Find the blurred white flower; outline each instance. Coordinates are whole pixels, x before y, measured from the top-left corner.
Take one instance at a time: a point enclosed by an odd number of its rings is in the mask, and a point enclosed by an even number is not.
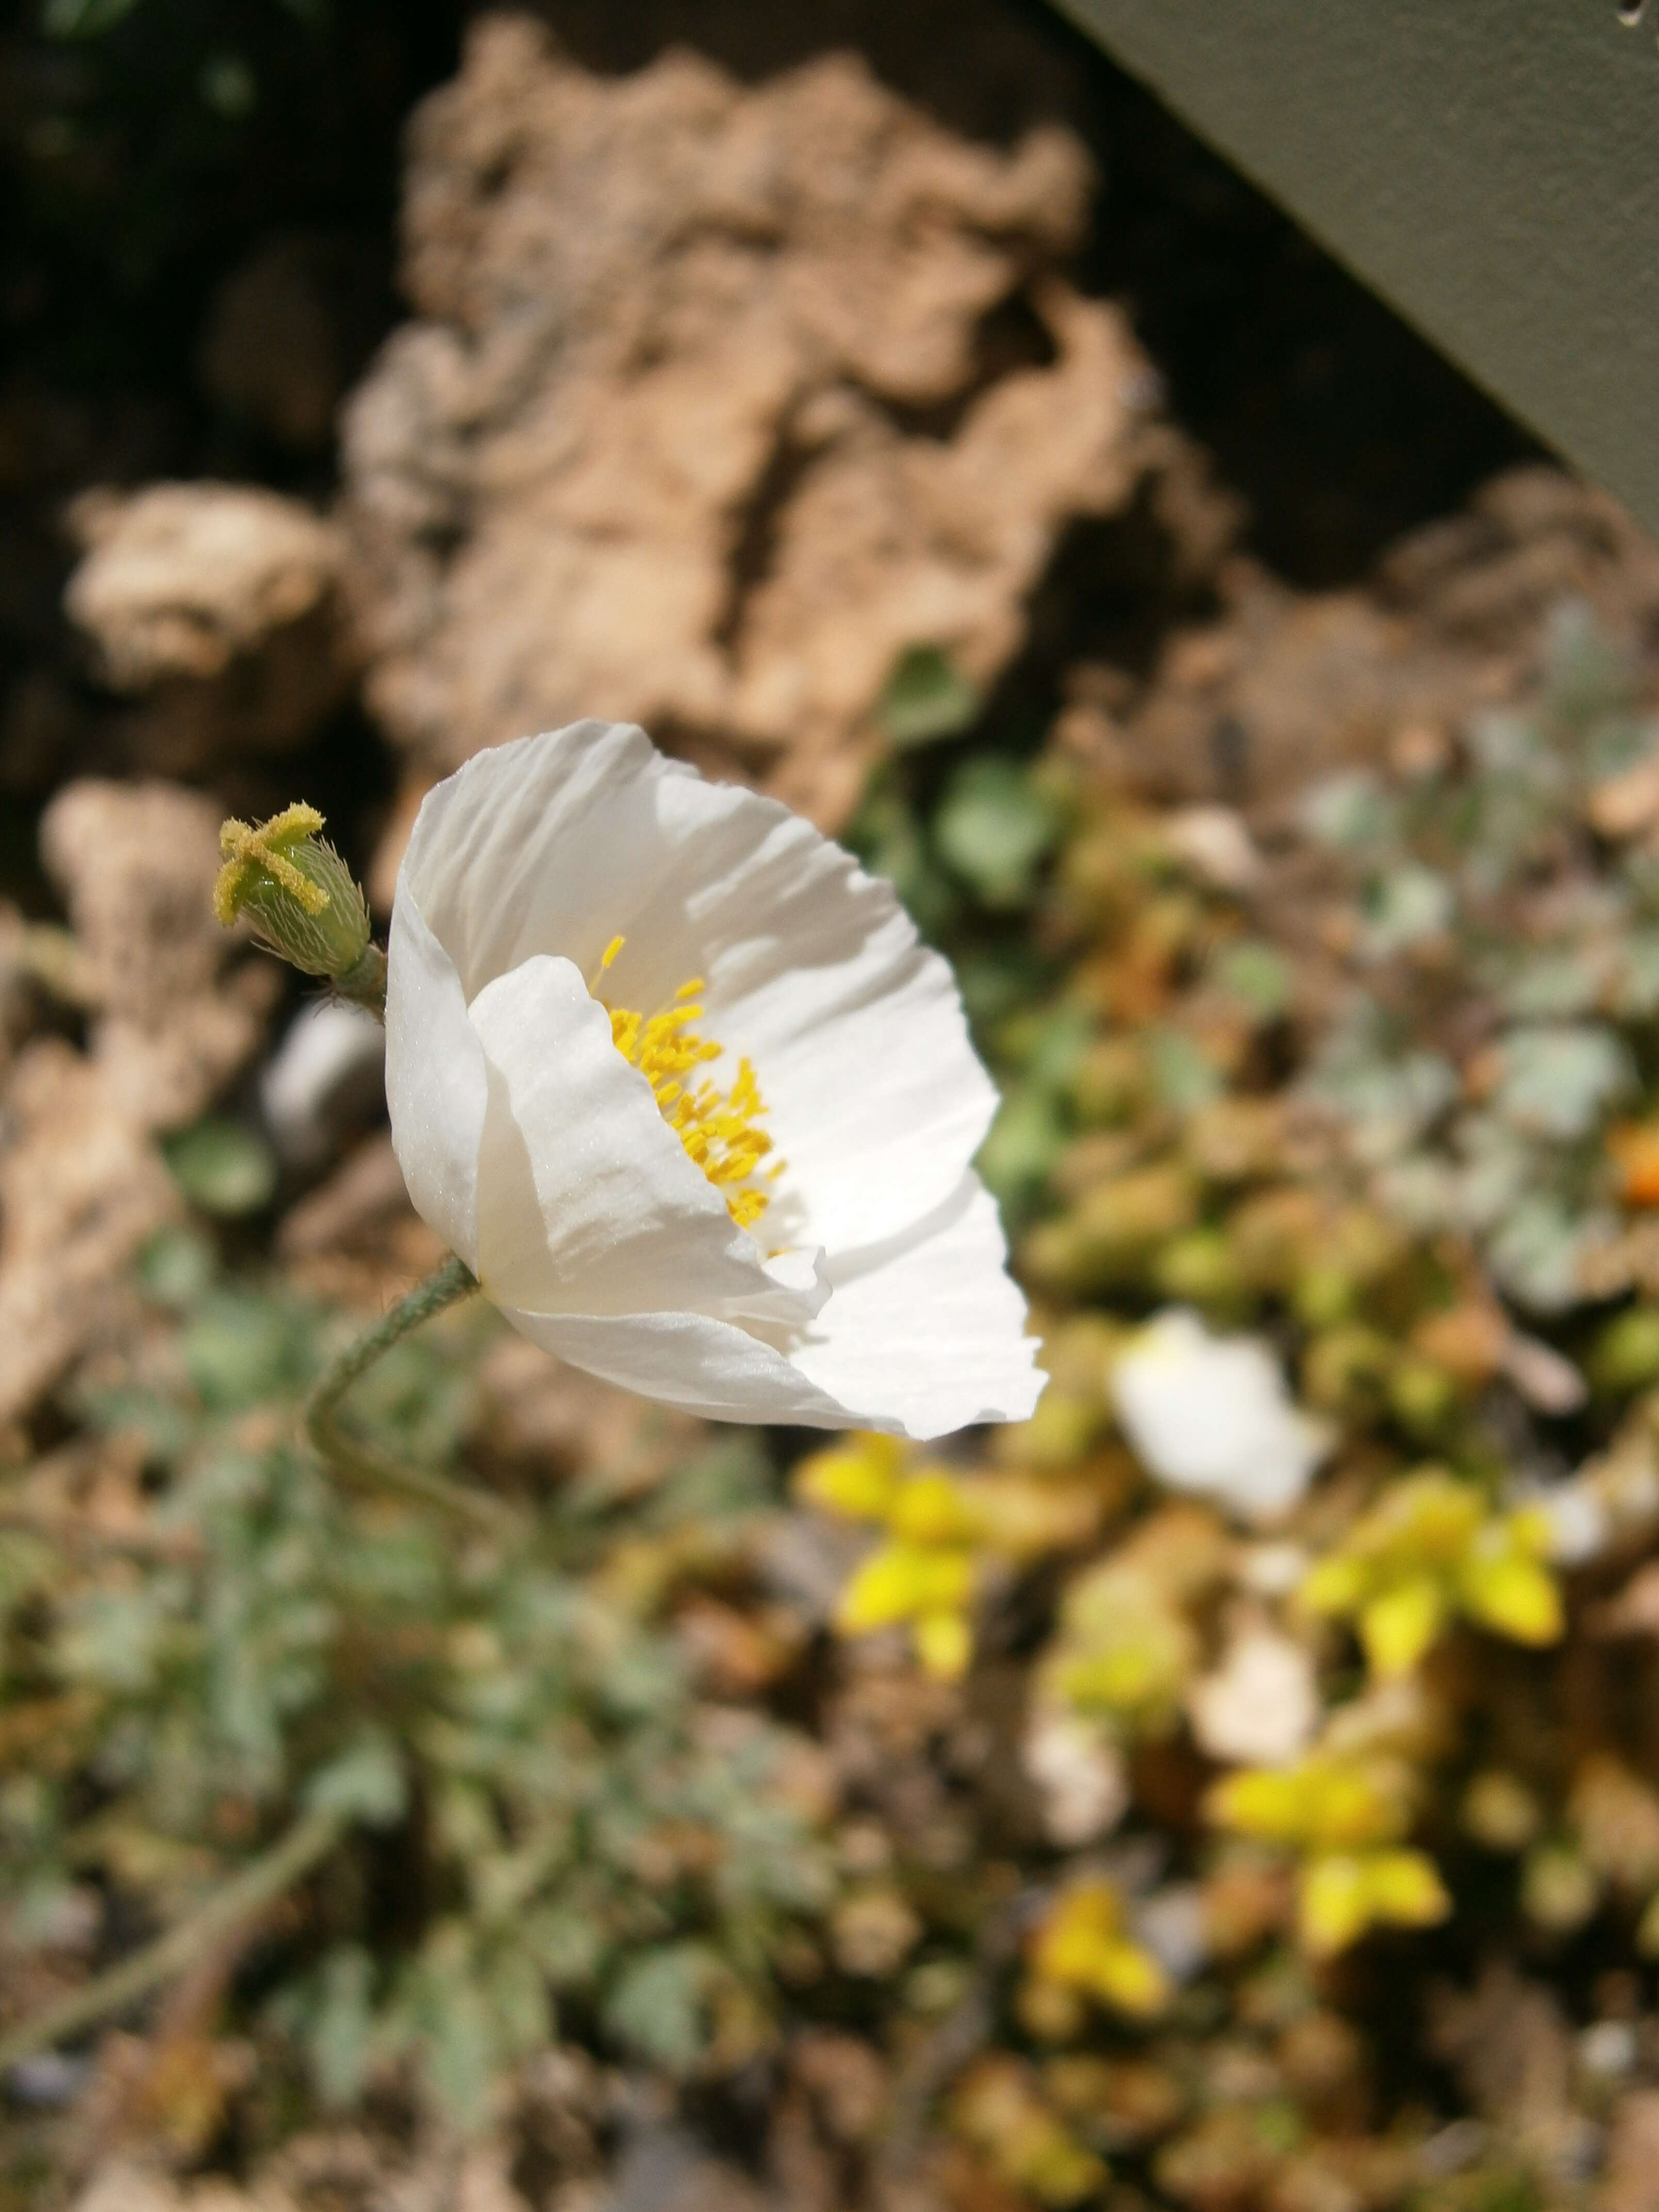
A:
[[[969,1165],[996,1105],[945,963],[922,945],[892,890],[782,805],[665,759],[637,728],[590,721],[480,753],[425,799],[400,873],[392,927],[386,1014],[387,1089],[394,1145],[416,1207],[469,1266],[513,1326],[548,1351],[612,1382],[715,1419],[882,1429],[927,1438],[975,1422],[1026,1418],[1042,1387],[994,1203]]]
[[[1073,1850],[1098,1838],[1118,1823],[1129,1806],[1130,1792],[1125,1758],[1100,1723],[1071,1712],[1040,1707],[1031,1718],[1022,1745],[1023,1765],[1039,1794],[1042,1826],[1051,1843]]]
[[[307,1167],[326,1158],[343,1125],[375,1110],[381,1085],[386,1042],[380,1023],[366,1007],[340,1000],[311,1001],[295,1018],[259,1079],[259,1103],[278,1158],[289,1166]]]
[[[1334,1439],[1328,1425],[1303,1413],[1289,1397],[1276,1357],[1267,1343],[1249,1336],[1217,1337],[1189,1309],[1170,1308],[1154,1316],[1114,1364],[1112,1386],[1119,1419],[1133,1447],[1150,1472],[1172,1488],[1206,1495],[1246,1521],[1276,1518],[1298,1500]]]
[[[1322,1716],[1312,1662],[1302,1646],[1265,1626],[1250,1626],[1232,1639],[1217,1670],[1192,1686],[1186,1699],[1196,1743],[1208,1756],[1224,1762],[1268,1765],[1289,1764],[1309,1745]]]

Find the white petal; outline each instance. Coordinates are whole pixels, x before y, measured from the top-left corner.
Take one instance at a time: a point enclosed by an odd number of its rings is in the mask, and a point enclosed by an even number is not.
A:
[[[781,916],[759,948],[709,960],[709,1027],[732,1052],[751,1060],[769,1111],[767,1126],[787,1169],[780,1188],[800,1199],[799,1235],[838,1253],[884,1242],[933,1212],[958,1186],[995,1113],[996,1094],[971,1047],[953,977],[944,960],[921,946],[887,890],[847,863],[840,881],[818,879],[798,903],[815,910]]]
[[[489,1107],[479,1157],[477,1271],[486,1293],[503,1306],[550,1315],[574,1311],[588,1316],[676,1309],[708,1315],[805,1321],[813,1304],[765,1266],[754,1240],[733,1223],[724,1200],[664,1121],[647,1082],[614,1048],[610,1019],[568,960],[538,956],[490,982],[473,1000],[469,1015],[489,1066]]]
[[[616,1385],[704,1418],[744,1423],[771,1423],[833,1428],[875,1424],[856,1419],[799,1373],[781,1352],[759,1336],[727,1321],[690,1312],[640,1313],[617,1316],[549,1316],[502,1307],[503,1317],[532,1341],[563,1360]]]
[[[865,873],[851,855],[783,808],[734,787],[675,780],[659,788],[659,818],[672,842],[684,838],[696,854],[702,875],[686,906],[686,926],[707,985],[708,1026],[733,1056],[750,1059],[769,1110],[769,1128],[788,1169],[782,1185],[803,1201],[802,1237],[840,1253],[890,1238],[930,1212],[954,1192],[994,1115],[997,1095],[972,1048],[954,978],[945,961],[923,945],[890,884]],[[678,977],[648,975],[647,997],[665,995]],[[659,941],[641,924],[641,951]]]
[[[830,1256],[830,1300],[791,1357],[802,1374],[845,1406],[858,1425],[891,1428],[923,1441],[976,1423],[1026,1419],[1032,1412],[1047,1379],[1036,1367],[1037,1340],[1024,1335],[1025,1300],[1006,1271],[1006,1245],[995,1203],[969,1171],[946,1201],[905,1237],[849,1258]]]
[[[684,787],[716,801],[726,795],[683,763],[666,760],[635,726],[590,721],[480,751],[432,791],[422,805],[401,871],[398,895],[413,896],[453,956],[470,1000],[489,981],[537,952],[562,955],[591,976],[614,935],[629,937],[632,962],[647,937],[660,957],[650,979],[621,967],[617,1000],[640,1006],[642,980],[654,985],[653,1005],[696,970],[679,962],[692,952],[684,921],[686,902],[704,874],[705,858],[693,848],[705,809],[692,808],[674,850],[659,822],[659,795],[664,786]],[[786,812],[749,794],[732,793],[772,812]]]
[[[931,1211],[954,1190],[995,1111],[995,1093],[972,1049],[949,967],[921,944],[893,891],[787,809],[738,787],[712,784],[661,755],[633,727],[589,722],[479,754],[428,797],[416,823],[400,882],[451,951],[470,995],[532,952],[562,953],[590,975],[613,936],[627,940],[606,981],[611,1002],[651,1012],[693,975],[707,979],[708,1029],[736,1057],[750,1056],[772,1115],[769,1124],[804,1210],[792,1234],[842,1251],[889,1238]]]
[[[391,924],[387,991],[386,1085],[393,1146],[415,1209],[466,1263],[477,1268],[477,1165],[487,1108],[488,1078],[483,1049],[468,1018],[465,994],[455,968],[413,899],[404,896],[400,887]]]
[[[555,1355],[611,1381],[709,1418],[828,1427],[859,1426],[929,1438],[976,1422],[1025,1418],[1034,1407],[1044,1380],[1035,1366],[1036,1343],[1023,1335],[1024,1300],[1001,1268],[1003,1243],[994,1204],[971,1176],[917,1237],[881,1254],[870,1254],[842,1275],[821,1315],[802,1329],[768,1331],[774,1341],[721,1320],[690,1313],[637,1314],[625,1316],[546,1316],[503,1309],[514,1326]]]

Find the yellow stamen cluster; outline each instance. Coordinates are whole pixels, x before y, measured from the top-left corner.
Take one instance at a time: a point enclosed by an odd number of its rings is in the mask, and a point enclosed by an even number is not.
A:
[[[613,1042],[618,1050],[649,1082],[663,1117],[679,1137],[688,1155],[723,1195],[733,1221],[745,1229],[753,1226],[771,1202],[769,1184],[785,1164],[777,1161],[762,1179],[761,1166],[773,1149],[773,1139],[759,1124],[767,1111],[750,1061],[743,1057],[729,1090],[693,1079],[694,1070],[721,1058],[723,1047],[699,1034],[694,1025],[706,1012],[697,995],[705,988],[702,977],[681,984],[669,1009],[647,1016],[629,1009],[611,1009]],[[600,969],[608,969],[623,943],[617,938],[607,949]]]

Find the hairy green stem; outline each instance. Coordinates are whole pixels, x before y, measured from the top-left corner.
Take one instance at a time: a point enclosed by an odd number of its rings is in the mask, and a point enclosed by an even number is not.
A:
[[[334,1811],[306,1814],[269,1851],[256,1858],[213,1894],[201,1909],[137,1952],[0,2038],[0,2074],[44,2048],[82,2032],[174,1978],[273,1905],[334,1847],[349,1823]]]
[[[308,1437],[319,1455],[349,1481],[396,1492],[464,1518],[497,1534],[522,1533],[521,1516],[499,1500],[453,1481],[434,1471],[409,1467],[370,1443],[349,1433],[337,1419],[340,1402],[355,1382],[398,1340],[477,1288],[477,1279],[459,1256],[453,1256],[397,1303],[383,1318],[331,1363],[306,1402],[305,1420]]]
[[[385,1019],[387,969],[386,953],[371,940],[357,960],[349,968],[331,976],[332,988],[337,996],[368,1008],[383,1024]]]

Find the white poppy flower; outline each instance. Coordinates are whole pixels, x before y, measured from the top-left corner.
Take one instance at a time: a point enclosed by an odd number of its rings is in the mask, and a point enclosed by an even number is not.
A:
[[[1026,1418],[1042,1387],[994,1203],[969,1167],[996,1104],[945,963],[922,945],[891,890],[782,805],[662,757],[638,728],[589,721],[480,753],[426,797],[399,877],[390,937],[386,1074],[394,1145],[416,1208],[468,1265],[514,1328],[556,1356],[619,1385],[714,1419],[885,1429],[925,1439],[975,1422]]]
[[[1328,1425],[1304,1413],[1289,1397],[1277,1359],[1269,1346],[1254,1336],[1213,1336],[1195,1312],[1173,1307],[1155,1316],[1114,1364],[1112,1386],[1118,1417],[1135,1451],[1150,1471],[1172,1488],[1206,1495],[1246,1520],[1272,1519],[1298,1500],[1334,1440]]]

